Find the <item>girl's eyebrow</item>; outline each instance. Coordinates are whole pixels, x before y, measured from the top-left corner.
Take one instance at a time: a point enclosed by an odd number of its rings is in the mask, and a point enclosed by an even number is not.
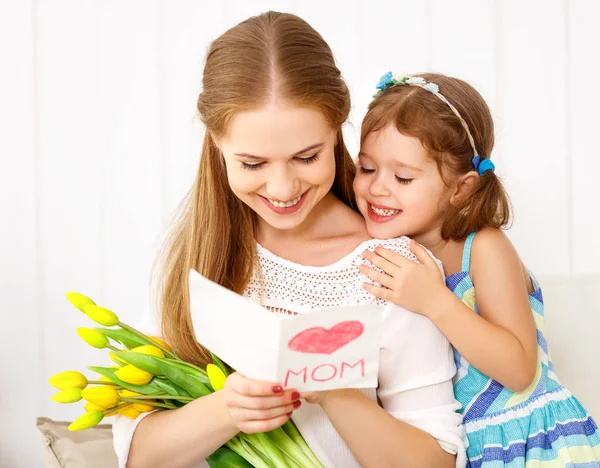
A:
[[[324,143],[317,143],[312,145],[311,145],[291,155],[291,157],[295,157],[303,154],[309,151],[316,149],[321,149],[324,145]],[[251,159],[267,159],[267,158],[260,156],[250,154],[246,153],[233,153],[237,156],[243,157]]]
[[[395,161],[395,165],[402,167],[403,167],[414,170],[415,171],[423,172],[423,170],[419,168],[409,165],[399,161]]]
[[[409,165],[399,161],[394,161],[394,164],[397,166],[403,167],[417,171],[422,172],[423,172],[423,170],[419,168]],[[362,151],[360,152],[359,153],[359,157],[365,157],[371,159],[369,155]]]

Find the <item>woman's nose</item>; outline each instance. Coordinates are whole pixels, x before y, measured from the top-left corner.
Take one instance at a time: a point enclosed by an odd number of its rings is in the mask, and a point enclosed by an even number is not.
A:
[[[273,170],[269,177],[267,184],[267,193],[272,199],[283,202],[289,201],[300,195],[299,190],[299,182],[293,171],[286,167],[278,167]]]

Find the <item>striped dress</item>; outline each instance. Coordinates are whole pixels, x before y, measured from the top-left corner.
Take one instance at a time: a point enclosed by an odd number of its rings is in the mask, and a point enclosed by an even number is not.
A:
[[[474,368],[455,349],[455,359],[457,370],[454,382],[455,396],[460,403],[469,443],[467,454],[470,468],[522,467],[557,468],[600,468],[600,433],[596,424],[576,398],[560,384],[551,361],[544,335],[544,309],[541,289],[533,277],[534,292],[529,295],[529,301],[536,325],[538,349],[538,364],[534,381],[528,389],[516,394]],[[464,248],[461,272],[446,277],[446,284],[468,307],[477,312],[474,287],[469,273],[471,247],[475,232],[468,236]]]

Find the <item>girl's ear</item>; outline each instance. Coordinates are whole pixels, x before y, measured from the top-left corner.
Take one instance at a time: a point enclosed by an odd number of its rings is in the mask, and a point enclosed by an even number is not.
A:
[[[475,186],[478,182],[480,177],[478,173],[474,171],[471,171],[463,175],[458,178],[453,194],[451,195],[450,202],[452,204],[461,199],[468,196],[473,190]]]

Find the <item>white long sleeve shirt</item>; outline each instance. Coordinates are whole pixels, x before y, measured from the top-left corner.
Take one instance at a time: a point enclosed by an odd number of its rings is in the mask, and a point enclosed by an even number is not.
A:
[[[450,344],[434,324],[427,318],[376,298],[366,292],[361,285],[369,279],[358,271],[359,265],[365,262],[361,254],[366,249],[372,250],[380,245],[411,259],[416,259],[409,249],[409,240],[405,237],[387,240],[374,239],[363,242],[351,253],[329,266],[319,267],[301,265],[282,258],[258,245],[258,262],[244,295],[279,314],[296,313],[300,314],[333,307],[353,305],[376,304],[384,308],[383,331],[381,339],[378,388],[361,390],[374,402],[380,401],[383,408],[393,416],[426,432],[435,438],[443,449],[457,456],[456,467],[465,467],[465,438],[461,416],[455,411],[460,407],[453,394],[452,378],[456,371]],[[359,464],[320,406],[305,404],[294,412],[292,418],[312,450],[326,468],[360,468]],[[121,468],[125,468],[131,442],[135,429],[146,413],[134,420],[118,415],[113,425],[114,444]],[[148,319],[143,326],[148,333],[160,335],[155,323]],[[204,461],[198,468],[208,466]]]

